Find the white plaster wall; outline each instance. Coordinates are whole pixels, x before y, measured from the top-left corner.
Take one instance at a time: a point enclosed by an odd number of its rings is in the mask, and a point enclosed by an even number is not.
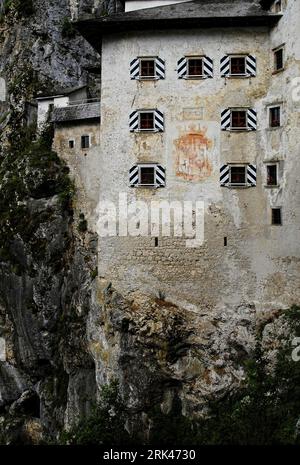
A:
[[[286,89],[291,76],[272,76],[272,46],[277,46],[285,26],[284,21],[292,21],[294,28],[289,29],[291,56],[289,67],[298,69],[297,21],[298,5],[292,2],[278,31],[271,34],[264,28],[163,32],[129,33],[103,39],[101,114],[102,118],[99,160],[99,168],[102,172],[99,198],[117,202],[119,193],[127,193],[129,199],[149,200],[205,200],[205,245],[198,249],[187,249],[182,239],[160,238],[159,247],[154,248],[152,238],[99,238],[99,276],[111,280],[116,288],[124,292],[155,294],[163,290],[167,298],[189,308],[253,305],[257,308],[276,308],[290,305],[300,297],[300,254],[298,242],[299,232],[299,185],[296,174],[299,170],[298,129],[299,115],[294,114],[290,120],[288,103],[285,128],[272,132],[266,128],[267,121],[266,102],[273,102],[274,98],[286,98]],[[180,132],[192,132],[192,125],[208,134],[211,145],[210,156],[212,174],[205,179],[191,182],[178,177],[175,172],[176,145]],[[128,171],[133,164],[140,161],[153,161],[165,165],[167,172],[167,186],[163,190],[133,189],[128,186]],[[255,163],[258,168],[257,187],[246,189],[226,189],[219,186],[219,170],[221,163],[232,162]],[[220,131],[220,112],[229,106],[249,106],[257,109],[258,131],[249,133],[229,133]],[[257,56],[257,77],[249,79],[225,79],[220,77],[219,66],[221,57],[228,53],[251,53]],[[176,70],[177,60],[186,54],[207,55],[214,59],[215,71],[214,78],[201,81],[178,80]],[[130,134],[128,124],[128,116],[133,109],[158,107],[165,115],[165,132],[161,134]],[[129,75],[129,63],[134,57],[158,55],[166,61],[166,79],[154,82],[131,81]],[[273,156],[286,157],[286,152],[291,152],[285,165],[282,183],[277,193],[265,188],[265,160]],[[276,203],[284,201],[284,226],[271,226],[270,197]],[[203,111],[203,119],[193,120],[186,116],[188,107]],[[228,246],[224,248],[224,237],[227,237]]]
[[[171,5],[169,4],[184,3],[192,0],[127,0],[125,3],[125,12],[126,12],[143,9],[162,6]]]
[[[54,103],[54,99],[53,98],[49,98],[49,99],[38,100],[38,107],[37,122],[38,128],[41,128],[45,122],[47,117],[47,115],[49,108],[50,104],[52,104]]]

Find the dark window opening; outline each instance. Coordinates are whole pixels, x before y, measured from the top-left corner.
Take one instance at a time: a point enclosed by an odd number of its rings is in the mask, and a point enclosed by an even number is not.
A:
[[[159,238],[155,237],[155,242],[154,240],[155,244],[155,247],[158,247],[158,239]]]
[[[230,64],[231,62],[231,73],[232,75],[236,75],[245,74],[246,72],[246,68],[245,57],[231,57]]]
[[[150,113],[140,113],[140,129],[145,130],[153,130],[154,128],[154,116],[153,112],[148,112]]]
[[[154,185],[155,177],[155,168],[153,167],[141,167],[140,170],[140,184],[150,185]]]
[[[275,108],[270,108],[270,127],[279,127],[281,122],[280,119],[280,107],[273,107]]]
[[[274,63],[275,71],[282,70],[283,68],[283,50],[282,48],[277,50],[274,53]]]
[[[90,144],[90,139],[88,135],[85,135],[81,136],[81,148],[84,149],[89,148]]]
[[[203,64],[202,59],[197,58],[193,59],[192,58],[188,60],[188,75],[191,76],[201,76],[203,73]]]
[[[267,184],[268,186],[277,185],[277,165],[268,165],[267,168]]]
[[[74,140],[69,140],[69,148],[72,149],[74,148],[75,144]]]
[[[143,77],[154,77],[155,75],[155,61],[151,59],[152,60],[141,60],[140,71],[140,75]]]
[[[272,224],[275,225],[281,225],[282,223],[281,212],[281,208],[273,208],[272,211]]]
[[[224,245],[226,248],[227,244],[227,237],[224,237]]]
[[[231,114],[231,124],[232,128],[246,128],[247,126],[247,122],[246,111],[238,111],[234,110]]]
[[[233,184],[244,185],[246,182],[246,171],[245,166],[238,166],[234,167],[231,167],[230,171],[231,177],[231,184]]]

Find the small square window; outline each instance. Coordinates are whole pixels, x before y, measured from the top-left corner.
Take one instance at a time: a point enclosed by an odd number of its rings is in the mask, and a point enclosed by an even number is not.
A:
[[[230,171],[230,183],[233,185],[245,185],[246,183],[246,167],[244,166],[231,166]]]
[[[143,77],[155,77],[155,60],[153,59],[141,59],[140,64],[140,76]]]
[[[75,146],[75,141],[73,140],[69,140],[68,144],[70,149],[73,149]]]
[[[276,186],[278,182],[277,165],[267,165],[267,185],[270,186]]]
[[[154,113],[152,112],[141,112],[139,116],[140,116],[139,123],[140,121],[140,124],[139,129],[144,130],[154,130]]]
[[[204,75],[203,74],[203,62],[202,58],[189,58],[188,61],[188,76],[195,76],[195,77]]]
[[[282,219],[281,208],[272,208],[272,225],[282,225]]]
[[[279,106],[277,107],[273,107],[269,109],[269,113],[270,117],[269,121],[270,127],[280,127],[281,123],[281,110]]]
[[[246,73],[246,66],[245,57],[231,57],[230,60],[230,74],[233,75],[245,75]]]
[[[90,147],[90,137],[88,135],[85,135],[81,136],[81,147],[82,149],[86,149]]]
[[[274,51],[274,69],[275,71],[279,71],[283,69],[284,64],[283,59],[283,48],[280,48]]]
[[[247,118],[246,111],[244,110],[233,110],[231,113],[231,128],[247,128]]]
[[[155,181],[155,167],[145,167],[141,166],[140,169],[140,176],[139,183],[143,185],[154,185]]]

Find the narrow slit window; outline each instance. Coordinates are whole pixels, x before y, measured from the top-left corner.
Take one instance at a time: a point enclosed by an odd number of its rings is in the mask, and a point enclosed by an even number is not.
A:
[[[145,185],[154,185],[155,183],[155,167],[140,167],[140,184]]]
[[[74,149],[75,145],[75,141],[73,140],[69,140],[69,147],[70,149]]]
[[[81,147],[82,149],[86,149],[90,147],[90,137],[88,135],[85,135],[81,136]]]
[[[281,48],[274,51],[274,69],[275,71],[279,71],[283,69],[283,48]]]
[[[281,123],[281,110],[279,106],[278,107],[274,107],[269,109],[269,119],[270,127],[280,127]]]
[[[282,219],[281,208],[272,208],[272,225],[281,225],[282,223]]]
[[[231,113],[231,127],[234,128],[247,128],[247,118],[246,111],[242,110],[233,110]]]
[[[140,129],[143,130],[154,130],[154,113],[152,112],[141,112],[140,115]]]
[[[230,62],[230,74],[233,75],[245,75],[246,73],[246,66],[245,57],[231,57]]]
[[[203,60],[200,58],[189,58],[188,61],[188,76],[202,76],[203,74]]]
[[[246,183],[246,167],[244,166],[232,166],[230,169],[230,183],[233,185],[245,185]]]
[[[141,59],[140,64],[140,76],[143,77],[155,77],[155,60],[153,59]]]
[[[277,167],[277,165],[267,165],[267,185],[270,186],[276,186],[278,182]]]

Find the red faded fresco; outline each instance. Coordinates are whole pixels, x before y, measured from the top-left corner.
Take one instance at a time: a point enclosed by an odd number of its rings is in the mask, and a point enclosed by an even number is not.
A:
[[[185,180],[194,181],[203,180],[212,175],[212,165],[210,159],[210,153],[213,146],[213,142],[207,135],[207,127],[202,128],[198,125],[192,124],[183,131],[179,138],[174,141],[176,149],[175,168],[176,176],[184,178]]]

